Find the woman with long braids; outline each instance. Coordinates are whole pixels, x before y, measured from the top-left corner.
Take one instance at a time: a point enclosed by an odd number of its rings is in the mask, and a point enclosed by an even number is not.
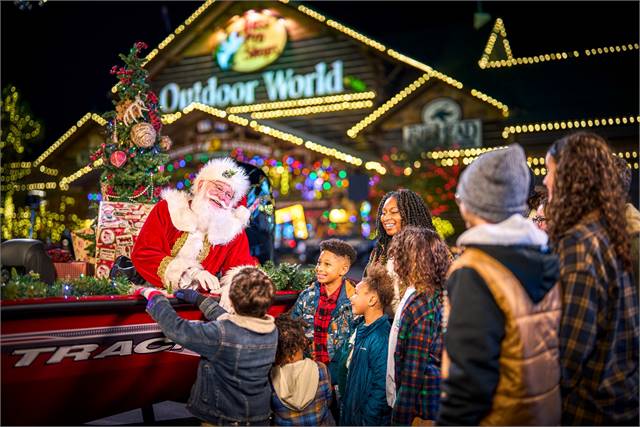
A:
[[[544,181],[549,193],[549,201],[546,208],[550,237],[559,256],[563,311],[559,333],[563,425],[638,425],[638,405],[639,309],[637,292],[631,278],[632,271],[629,240],[626,233],[624,212],[625,200],[621,183],[609,148],[603,138],[593,133],[578,132],[555,142],[548,152],[546,158],[548,173]]]
[[[387,251],[393,237],[396,234],[405,226],[412,226],[426,228],[435,231],[430,211],[420,196],[416,193],[407,189],[401,189],[389,192],[384,195],[378,207],[376,222],[377,240],[376,244],[371,254],[368,266],[374,263],[380,263],[386,266],[388,259]]]

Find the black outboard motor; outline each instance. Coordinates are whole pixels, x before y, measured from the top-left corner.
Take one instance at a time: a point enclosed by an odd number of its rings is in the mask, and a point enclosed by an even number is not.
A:
[[[131,259],[125,256],[120,256],[116,258],[109,275],[110,279],[114,279],[119,276],[123,276],[127,278],[130,282],[136,285],[141,285],[145,283],[145,279],[137,272],[133,264]]]
[[[5,270],[9,271],[12,267],[17,269],[18,273],[25,274],[32,272],[39,274],[40,280],[49,285],[53,284],[56,277],[56,273],[53,262],[46,252],[44,242],[32,239],[13,239],[2,242],[0,247],[1,255],[1,263],[4,277]]]

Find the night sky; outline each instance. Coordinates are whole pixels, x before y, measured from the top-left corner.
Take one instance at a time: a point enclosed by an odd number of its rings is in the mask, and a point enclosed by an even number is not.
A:
[[[422,61],[445,73],[510,105],[513,122],[638,114],[638,50],[628,53],[482,71],[477,65],[496,17],[503,18],[513,53],[516,57],[632,43],[637,43],[639,31],[638,2],[374,2],[303,2],[314,9],[400,52]],[[154,47],[189,16],[201,2],[66,2],[50,1],[39,7],[36,1],[29,11],[19,10],[13,1],[1,1],[1,73],[2,87],[13,83],[23,93],[36,117],[45,123],[45,140],[32,150],[31,157],[37,156],[88,111],[101,113],[113,108],[107,94],[116,80],[108,73],[111,66],[119,63],[118,53],[127,51],[135,41],[142,40]],[[480,8],[491,15],[491,21],[477,31],[473,27],[473,15]]]

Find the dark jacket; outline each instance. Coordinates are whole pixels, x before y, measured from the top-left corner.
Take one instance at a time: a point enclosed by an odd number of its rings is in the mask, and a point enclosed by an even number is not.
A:
[[[385,425],[389,423],[391,410],[386,401],[385,384],[388,344],[390,325],[388,315],[384,315],[370,325],[366,326],[362,317],[358,319],[358,323],[355,332],[355,339],[352,345],[348,341],[342,349],[343,355],[347,356],[353,350],[347,376],[346,385],[342,399],[340,417],[340,424],[349,426],[368,425]]]
[[[451,362],[448,377],[442,381],[442,396],[437,423],[441,425],[477,425],[491,410],[494,397],[500,378],[500,361],[501,344],[505,334],[505,315],[499,307],[487,285],[475,270],[468,268],[460,268],[452,273],[447,282],[447,287],[451,310],[444,341],[446,350]],[[523,287],[527,295],[534,304],[538,303],[554,288],[558,275],[558,262],[556,256],[536,245],[496,245],[481,244],[466,246],[476,248],[494,258],[511,271]]]
[[[269,372],[274,362],[278,338],[278,334],[272,316],[267,316],[262,319],[227,314],[211,297],[200,304],[200,308],[209,322],[196,322],[183,319],[178,315],[164,296],[154,296],[147,306],[147,311],[158,323],[164,334],[171,340],[201,355],[196,382],[192,388],[187,408],[197,417],[208,422],[218,424],[267,422],[270,416],[271,388],[269,382]]]

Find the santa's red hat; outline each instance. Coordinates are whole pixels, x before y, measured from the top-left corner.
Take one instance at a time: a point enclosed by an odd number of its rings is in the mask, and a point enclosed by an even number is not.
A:
[[[228,158],[220,158],[211,160],[201,168],[194,180],[191,189],[194,194],[197,190],[199,182],[213,180],[225,182],[234,190],[234,196],[232,200],[232,206],[236,206],[241,201],[248,191],[250,186],[249,179],[244,170],[232,159]]]

